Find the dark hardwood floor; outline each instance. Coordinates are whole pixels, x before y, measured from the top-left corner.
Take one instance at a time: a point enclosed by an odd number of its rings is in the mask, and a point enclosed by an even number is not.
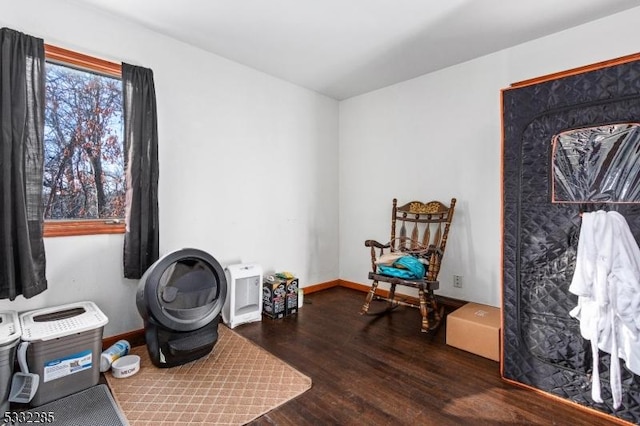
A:
[[[619,424],[529,390],[506,383],[500,377],[498,363],[445,345],[445,323],[433,337],[420,333],[420,317],[417,309],[399,308],[390,315],[380,317],[360,316],[359,312],[365,293],[338,287],[305,296],[305,304],[298,314],[281,320],[269,320],[237,326],[234,330],[287,362],[311,378],[314,384],[309,391],[255,420],[252,425],[554,425],[595,425]]]

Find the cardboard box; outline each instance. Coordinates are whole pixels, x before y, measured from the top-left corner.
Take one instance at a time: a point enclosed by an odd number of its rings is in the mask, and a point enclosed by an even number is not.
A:
[[[500,361],[500,336],[501,320],[500,309],[485,305],[474,303],[468,303],[447,316],[446,343],[452,346],[496,361]]]
[[[286,280],[285,284],[286,290],[286,301],[285,314],[286,316],[297,313],[298,309],[298,297],[299,281],[297,277],[292,279]]]
[[[286,306],[286,285],[285,281],[276,279],[275,281],[265,281],[263,284],[263,314],[273,319],[283,318],[285,316]]]

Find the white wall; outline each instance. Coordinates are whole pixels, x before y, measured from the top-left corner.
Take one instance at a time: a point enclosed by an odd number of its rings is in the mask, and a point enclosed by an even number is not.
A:
[[[438,293],[446,296],[498,306],[500,302],[501,256],[501,118],[500,91],[514,82],[622,56],[640,51],[640,7],[607,18],[376,91],[343,101],[340,105],[340,147],[339,151],[340,189],[340,278],[364,284],[370,267],[368,251],[362,244],[367,239],[389,240],[389,217],[392,198],[397,197],[400,201],[458,198],[458,203],[441,275],[441,288]],[[463,289],[453,288],[452,274],[463,275]]]
[[[185,247],[195,247],[210,252],[223,266],[240,262],[257,262],[266,270],[290,270],[300,277],[302,287],[338,278],[338,169],[338,102],[126,22],[62,0],[4,1],[0,1],[0,25],[43,38],[48,43],[117,62],[126,62],[151,68],[154,72],[158,109],[160,178],[159,190],[161,255]],[[116,335],[143,327],[134,303],[138,281],[122,279],[122,235],[46,238],[48,290],[28,300],[0,301],[0,309],[26,310],[83,300],[95,301],[110,319],[104,336]]]
[[[0,1],[0,25],[41,37],[48,43],[111,60],[141,65],[154,70],[158,103],[160,146],[160,216],[162,253],[185,247],[196,247],[208,251],[224,265],[242,261],[260,263],[265,269],[294,271],[305,286],[335,279],[366,283],[369,255],[363,244],[365,239],[389,240],[388,220],[391,198],[459,199],[443,269],[440,294],[493,305],[500,304],[500,90],[513,82],[640,51],[639,8],[364,95],[340,103],[173,40],[131,24],[60,0]],[[134,302],[138,281],[122,279],[122,235],[46,238],[48,290],[30,300],[0,301],[0,309],[26,310],[81,300],[94,300],[111,319],[104,336],[119,334],[142,327]],[[452,288],[451,275],[464,275],[464,289]]]

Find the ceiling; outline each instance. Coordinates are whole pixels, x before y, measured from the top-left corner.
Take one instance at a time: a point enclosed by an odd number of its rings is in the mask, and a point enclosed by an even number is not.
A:
[[[341,100],[412,78],[518,44],[635,7],[640,6],[640,0],[354,0],[181,0],[69,0],[73,3],[86,5],[137,23],[150,29],[285,80]]]

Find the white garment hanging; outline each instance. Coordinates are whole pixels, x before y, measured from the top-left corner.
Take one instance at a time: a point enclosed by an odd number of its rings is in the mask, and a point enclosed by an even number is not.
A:
[[[625,360],[627,368],[636,374],[640,374],[640,301],[640,250],[623,216],[617,212],[597,211],[583,214],[577,252],[576,267],[569,291],[579,296],[577,305],[569,314],[579,320],[581,333],[584,338],[590,340],[593,357],[592,384],[592,399],[597,402],[602,402],[598,364],[598,348],[611,354],[610,379],[614,408],[618,408],[621,404],[622,390],[619,357]]]

